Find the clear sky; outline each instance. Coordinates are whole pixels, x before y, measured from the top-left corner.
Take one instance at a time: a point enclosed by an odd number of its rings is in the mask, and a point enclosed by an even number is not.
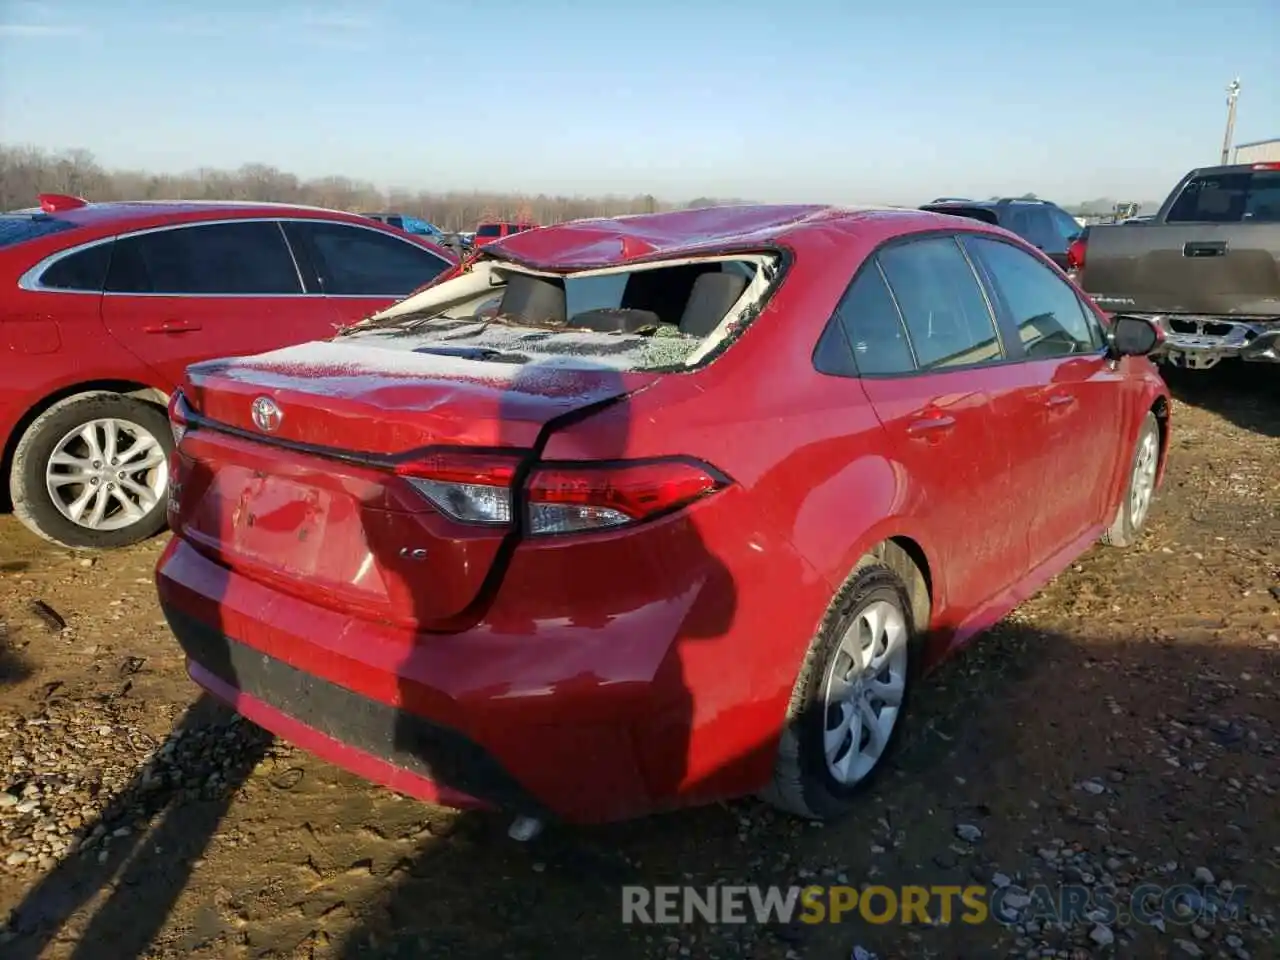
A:
[[[106,165],[171,171],[263,161],[306,177],[340,173],[390,186],[590,193],[650,193],[676,201],[702,195],[772,200],[919,202],[936,196],[1034,192],[1066,203],[1096,197],[1157,200],[1192,166],[1217,162],[1225,126],[1225,85],[1237,74],[1242,82],[1236,142],[1280,137],[1280,0],[1061,0],[1049,3],[978,0],[597,0],[213,0],[0,0],[0,143],[89,149]]]

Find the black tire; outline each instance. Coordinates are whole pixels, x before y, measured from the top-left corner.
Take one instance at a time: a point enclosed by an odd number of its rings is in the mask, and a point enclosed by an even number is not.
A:
[[[1111,525],[1101,538],[1104,544],[1121,548],[1128,548],[1135,544],[1141,536],[1146,520],[1149,516],[1150,500],[1135,524],[1132,506],[1135,483],[1139,473],[1139,464],[1145,445],[1154,440],[1157,472],[1159,467],[1160,447],[1159,425],[1154,413],[1148,413],[1142,423],[1130,462],[1130,467],[1123,497]],[[1151,497],[1155,497],[1153,485]]]
[[[804,659],[793,693],[779,746],[773,781],[760,797],[783,811],[808,819],[822,821],[836,819],[850,810],[859,792],[876,778],[894,752],[920,661],[920,639],[915,626],[910,598],[902,577],[873,557],[865,558],[836,595]],[[904,619],[907,635],[906,685],[897,719],[884,749],[871,771],[851,786],[838,782],[828,768],[824,748],[826,721],[825,688],[827,675],[844,634],[867,607],[882,600],[895,605]]]
[[[130,422],[154,436],[167,460],[173,450],[173,437],[165,411],[153,404],[108,392],[92,392],[69,397],[55,403],[37,417],[24,432],[16,446],[10,477],[10,491],[15,514],[24,525],[43,538],[66,547],[98,549],[118,548],[142,541],[160,532],[166,524],[166,504],[163,490],[154,506],[133,523],[116,529],[96,530],[73,522],[55,504],[46,482],[46,472],[50,458],[60,441],[77,428],[95,420],[111,418]]]

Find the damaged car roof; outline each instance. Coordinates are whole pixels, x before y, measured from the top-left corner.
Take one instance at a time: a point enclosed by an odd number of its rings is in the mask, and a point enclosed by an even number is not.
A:
[[[778,204],[774,205],[735,205],[658,213],[573,221],[514,234],[486,247],[486,254],[535,267],[605,267],[653,259],[692,256],[725,250],[766,247],[785,242],[803,231],[847,227],[875,218],[891,218],[895,223],[934,216],[909,208]]]

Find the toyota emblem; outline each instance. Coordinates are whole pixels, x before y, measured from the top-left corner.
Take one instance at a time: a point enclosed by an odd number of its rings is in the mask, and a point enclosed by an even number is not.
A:
[[[255,425],[264,432],[274,432],[279,426],[283,416],[282,412],[276,402],[269,397],[261,396],[252,401],[251,416]]]

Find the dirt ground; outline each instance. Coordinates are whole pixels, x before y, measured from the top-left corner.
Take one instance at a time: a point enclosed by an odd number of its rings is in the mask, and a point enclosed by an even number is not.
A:
[[[212,957],[729,958],[1204,956],[1275,957],[1280,879],[1280,670],[1280,370],[1256,367],[1171,377],[1177,397],[1169,475],[1144,540],[1128,553],[1099,547],[920,687],[897,760],[844,823],[826,827],[801,826],[751,800],[590,830],[551,830],[529,846],[510,842],[504,819],[428,807],[369,785],[268,737],[195,694],[156,605],[150,576],[164,538],[124,551],[85,557],[38,542],[9,517],[0,517],[0,915],[0,954],[10,958]],[[1056,925],[1009,896],[1005,923],[876,926],[853,914],[840,924],[623,926],[619,885],[743,883],[1081,885],[1130,891],[1142,883],[1245,889],[1244,907],[1233,916],[1200,903],[1197,917],[1170,916],[1154,925],[1096,915]]]

